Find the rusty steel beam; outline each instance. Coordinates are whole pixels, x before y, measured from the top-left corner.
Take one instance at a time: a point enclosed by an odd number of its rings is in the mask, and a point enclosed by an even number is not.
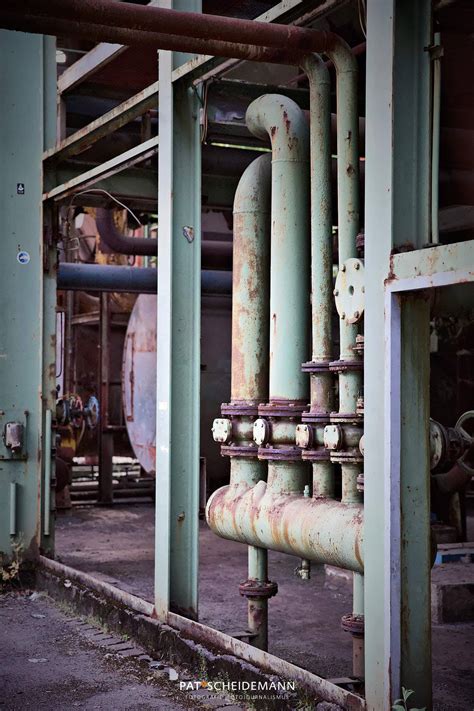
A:
[[[86,36],[97,41],[117,42],[128,45],[149,45],[162,49],[259,61],[298,64],[305,52],[331,52],[338,44],[338,35],[299,27],[172,10],[114,2],[110,0],[23,0],[4,0],[0,14],[0,25],[8,29],[49,34],[68,34],[72,36]]]

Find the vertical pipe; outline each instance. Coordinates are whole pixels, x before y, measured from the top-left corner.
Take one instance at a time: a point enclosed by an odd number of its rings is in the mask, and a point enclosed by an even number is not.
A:
[[[51,499],[51,489],[52,439],[52,411],[48,408],[45,412],[44,446],[44,507],[43,532],[45,536],[50,536]]]
[[[311,407],[309,417],[303,417],[304,421],[314,423],[316,429],[322,431],[334,407],[334,397],[333,376],[329,369],[329,364],[332,359],[332,292],[333,286],[332,273],[333,255],[331,189],[331,103],[329,71],[319,55],[308,55],[302,65],[309,79],[310,95],[310,161],[311,183],[311,283],[312,305],[312,362],[304,368],[310,372]],[[327,453],[327,459],[313,461],[313,497],[334,497],[334,468]]]
[[[17,520],[16,516],[17,504],[17,484],[14,482],[10,482],[10,536],[15,536],[17,533]]]
[[[431,172],[431,239],[432,243],[439,243],[439,177],[440,123],[441,89],[441,63],[439,54],[434,56],[433,61],[433,96],[432,119],[432,149]],[[434,50],[439,52],[440,38],[440,32],[434,33]]]
[[[271,165],[270,156],[264,155],[253,161],[242,175],[235,195],[233,212],[234,226],[233,251],[232,346],[231,405],[236,413],[248,411],[249,417],[242,417],[242,424],[256,417],[258,404],[268,399],[268,343],[270,256],[270,195]],[[268,595],[248,594],[249,590],[267,589],[267,550],[250,546],[248,550],[248,585],[241,586],[240,590],[247,598],[249,628],[252,634],[250,642],[257,647],[266,651],[268,644]],[[266,477],[266,463],[257,459],[257,451],[254,446],[253,456],[231,456],[231,484],[242,482],[252,485]]]
[[[327,53],[334,64],[336,71],[337,127],[338,237],[339,269],[344,271],[346,260],[357,257],[356,240],[359,229],[359,152],[358,145],[359,131],[358,108],[358,72],[357,61],[347,44],[340,38],[334,49]],[[350,363],[359,360],[354,350],[358,328],[357,324],[350,324],[341,316],[340,323],[340,363],[344,361],[344,367],[339,366],[339,415],[346,416],[357,412],[357,399],[362,389],[362,372],[355,367],[346,367]],[[362,634],[353,633],[353,674],[358,677],[363,669],[364,648],[363,631],[363,612],[360,607],[363,596],[363,576],[354,580],[353,620],[362,630]],[[360,463],[341,463],[343,494],[342,501],[348,504],[354,504],[360,501],[360,495],[357,491],[357,478],[361,470]]]
[[[251,643],[259,649],[268,650],[268,598],[263,596],[248,597],[248,622],[249,630],[252,634]],[[268,580],[268,551],[264,549],[252,546],[248,546],[248,580],[260,585],[265,584]]]
[[[100,375],[100,388],[102,413],[100,431],[99,487],[99,502],[111,505],[113,501],[113,433],[107,430],[109,422],[109,344],[110,332],[109,321],[110,315],[108,294],[103,292],[100,296],[99,351],[100,355],[99,371]]]

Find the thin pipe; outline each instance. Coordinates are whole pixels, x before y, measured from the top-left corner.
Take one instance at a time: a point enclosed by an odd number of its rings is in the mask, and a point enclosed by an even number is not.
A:
[[[47,408],[45,412],[44,435],[44,509],[43,530],[44,536],[50,536],[51,503],[51,478],[52,456],[52,411]]]
[[[312,362],[327,365],[327,370],[321,370],[310,375],[310,385],[311,415],[328,418],[334,408],[334,389],[333,376],[329,369],[328,365],[332,358],[332,294],[333,282],[332,275],[333,253],[331,189],[331,91],[329,71],[322,59],[317,55],[308,55],[302,65],[309,79],[310,97],[310,155],[311,177],[311,264],[312,326]],[[329,460],[313,462],[313,497],[334,497],[334,465]]]
[[[439,243],[439,169],[440,147],[440,118],[441,96],[441,61],[439,56],[433,57],[433,91],[432,136],[431,186],[431,241],[436,244]],[[440,32],[434,33],[434,46],[439,48],[440,42]]]
[[[17,517],[16,513],[17,509],[17,484],[14,482],[10,482],[10,536],[17,536]]]
[[[249,630],[252,634],[251,643],[260,649],[264,650],[268,650],[268,598],[264,597],[250,597],[248,600],[248,624]],[[268,580],[268,550],[252,546],[248,546],[248,579],[253,582],[260,584],[265,584]]]

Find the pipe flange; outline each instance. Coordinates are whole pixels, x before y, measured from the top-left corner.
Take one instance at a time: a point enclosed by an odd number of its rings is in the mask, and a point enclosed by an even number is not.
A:
[[[357,491],[361,492],[362,494],[364,491],[364,474],[362,473],[358,475],[357,480]]]
[[[363,414],[359,413],[343,413],[335,412],[330,414],[330,422],[333,423],[352,424],[357,425],[361,423],[364,419]]]
[[[261,447],[265,445],[269,442],[271,434],[271,425],[265,418],[259,418],[255,420],[253,427],[253,439],[256,444]]]
[[[349,258],[342,264],[336,277],[334,293],[337,312],[342,320],[349,324],[357,323],[363,315],[365,306],[365,287],[364,264],[362,260],[355,258]]]
[[[216,418],[213,422],[212,430],[213,440],[218,443],[227,444],[231,443],[232,435],[232,421],[227,418]]]
[[[246,446],[225,445],[221,446],[221,455],[224,456],[244,458],[257,458],[258,454],[258,449],[253,443]]]
[[[313,446],[314,439],[314,433],[313,429],[310,425],[304,424],[297,424],[295,431],[295,440],[296,446],[302,449],[307,449]]]
[[[256,404],[253,403],[237,402],[235,403],[223,403],[221,406],[221,413],[223,416],[234,417],[258,417],[258,408]]]
[[[330,452],[324,448],[319,448],[317,449],[308,449],[302,450],[302,458],[304,461],[315,462],[330,461]]]
[[[321,413],[321,412],[317,413],[309,411],[311,412],[304,412],[301,418],[302,422],[311,424],[320,425],[325,425],[330,423],[330,413],[328,412]]]
[[[301,419],[302,414],[309,408],[309,404],[305,401],[297,400],[273,400],[269,403],[263,403],[258,406],[258,414],[260,417],[275,418],[296,419],[295,418]]]
[[[311,361],[303,363],[301,367],[302,372],[317,373],[323,373],[329,370],[330,361],[328,360],[326,361]]]
[[[278,591],[278,585],[276,582],[268,581],[265,582],[256,580],[247,580],[239,584],[239,591],[241,595],[247,598],[267,598],[267,599],[276,595]]]
[[[357,450],[335,451],[331,451],[330,456],[331,461],[335,463],[339,463],[343,464],[348,463],[361,463],[365,460],[358,449]]]
[[[301,450],[297,447],[281,447],[277,448],[275,447],[267,446],[258,448],[258,456],[259,460],[274,461],[301,461]]]
[[[342,360],[332,361],[329,367],[330,371],[339,373],[350,372],[357,371],[355,372],[363,371],[364,364],[362,360],[357,359],[357,360],[346,361]]]
[[[341,619],[341,626],[343,630],[350,633],[355,637],[360,638],[364,638],[364,615],[356,614],[345,614]]]

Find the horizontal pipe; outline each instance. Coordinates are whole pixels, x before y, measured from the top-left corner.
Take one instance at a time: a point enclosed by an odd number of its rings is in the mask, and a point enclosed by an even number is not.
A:
[[[202,40],[204,53],[209,54],[207,42],[222,41],[239,45],[253,45],[261,47],[287,48],[291,51],[308,52],[324,52],[333,48],[338,38],[333,33],[313,30],[296,26],[262,22],[193,12],[185,12],[152,6],[142,6],[125,2],[118,3],[114,0],[3,0],[2,5],[3,10],[20,14],[74,21],[82,23],[99,23],[113,27],[118,27],[164,35],[174,35]]]
[[[103,291],[137,293],[157,293],[157,270],[153,268],[139,268],[127,266],[117,266],[90,264],[60,263],[58,270],[57,288],[65,290],[86,291],[92,291],[99,292]],[[201,284],[202,292],[208,294],[231,294],[232,272],[213,270],[206,270],[201,273]]]
[[[101,241],[111,250],[116,253],[137,256],[157,256],[158,248],[158,241],[154,239],[127,236],[122,234],[115,225],[112,211],[104,208],[96,208],[96,224]],[[201,247],[201,254],[202,266],[203,270],[212,269],[232,270],[232,242],[214,241],[209,242],[203,241]]]
[[[264,480],[250,487],[244,480],[219,489],[210,497],[206,509],[206,519],[213,532],[224,538],[301,557],[320,563],[325,563],[363,573],[363,508],[358,505],[346,505],[334,500],[310,498],[293,494],[285,494],[273,491]]]

